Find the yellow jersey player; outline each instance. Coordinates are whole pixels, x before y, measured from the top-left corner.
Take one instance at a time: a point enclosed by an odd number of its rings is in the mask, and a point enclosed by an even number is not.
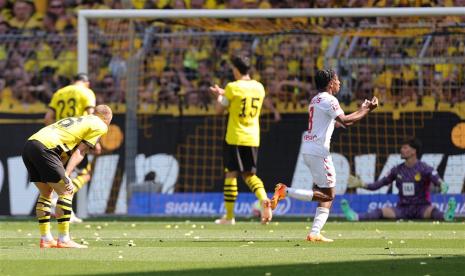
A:
[[[65,118],[70,117],[82,116],[93,113],[96,103],[96,97],[94,92],[90,88],[90,82],[88,76],[83,73],[79,73],[74,78],[74,83],[58,90],[53,95],[44,119],[46,125],[48,125]],[[91,165],[86,157],[77,167],[75,176],[73,173],[72,182],[75,187],[74,192],[76,192],[89,182],[91,177]],[[83,222],[80,218],[76,217],[73,211],[71,219],[71,222]],[[99,155],[101,151],[100,144],[97,144],[92,152]],[[58,199],[54,196],[54,203]]]
[[[73,84],[67,86],[58,90],[53,95],[44,119],[46,126],[64,118],[80,116],[88,114],[92,114],[96,104],[96,100],[95,93],[89,88],[90,84],[87,74],[81,73],[75,76]]]
[[[267,196],[262,180],[256,175],[257,163],[257,154],[260,141],[260,135],[259,118],[262,106],[265,99],[265,91],[262,84],[250,78],[249,72],[250,66],[250,61],[248,57],[236,56],[231,59],[234,77],[236,81],[228,83],[224,90],[216,85],[209,88],[217,97],[217,105],[216,110],[218,114],[222,114],[226,109],[229,113],[225,142],[223,160],[225,167],[224,196],[226,213],[223,217],[215,221],[216,224],[235,224],[234,213],[234,206],[238,194],[237,179],[239,172],[248,186],[255,194],[260,201],[262,206],[261,215],[262,224],[270,221],[272,217],[270,205],[270,201]]]
[[[41,237],[40,248],[86,248],[86,246],[78,244],[71,240],[69,233],[69,225],[72,209],[72,200],[74,187],[69,176],[73,170],[83,159],[88,150],[97,144],[101,136],[108,131],[108,126],[112,119],[112,111],[107,105],[100,105],[95,108],[95,114],[66,118],[43,128],[29,138],[24,147],[22,157],[29,174],[30,181],[35,182],[40,194],[36,204],[36,213],[39,223]],[[55,210],[58,224],[58,242],[51,236],[50,227],[51,201],[53,191],[57,193],[59,197]],[[66,167],[63,163],[62,155],[70,155]]]

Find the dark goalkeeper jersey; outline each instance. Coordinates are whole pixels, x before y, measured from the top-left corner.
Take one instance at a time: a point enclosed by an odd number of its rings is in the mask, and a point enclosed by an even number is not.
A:
[[[371,190],[376,190],[383,186],[388,185],[395,181],[395,184],[399,191],[399,198],[398,205],[418,205],[431,204],[430,195],[430,185],[432,184],[438,186],[440,185],[440,179],[436,171],[431,167],[422,161],[418,161],[413,167],[409,168],[403,163],[392,168],[387,176],[371,184],[367,185],[366,189]]]

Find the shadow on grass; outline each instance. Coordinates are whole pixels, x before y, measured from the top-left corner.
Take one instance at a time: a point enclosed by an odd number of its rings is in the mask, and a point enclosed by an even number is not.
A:
[[[336,275],[340,276],[345,275],[367,275],[374,276],[393,275],[397,276],[404,275],[464,275],[465,267],[465,255],[450,257],[437,256],[418,258],[404,258],[401,256],[393,256],[391,259],[346,262],[310,263],[262,266],[241,266],[239,263],[236,267],[181,270],[156,270],[141,272],[130,272],[102,274],[95,275],[166,275],[170,276],[175,275],[219,275],[224,276],[231,275],[235,276],[244,275],[270,275],[274,276],[279,275],[314,275],[323,276]]]

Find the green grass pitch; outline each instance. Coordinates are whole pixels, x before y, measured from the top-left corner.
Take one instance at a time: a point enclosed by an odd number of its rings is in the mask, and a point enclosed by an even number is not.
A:
[[[256,222],[243,220],[232,226],[215,225],[209,220],[198,220],[194,221],[154,219],[130,221],[95,220],[71,226],[71,234],[77,242],[83,240],[89,243],[89,249],[38,249],[38,229],[36,221],[18,221],[6,220],[0,221],[0,275],[97,275],[236,275],[370,275],[374,276],[385,275],[465,275],[465,223],[401,222],[374,222],[356,223],[329,221],[325,227],[324,235],[336,239],[334,243],[317,244],[304,241],[310,222],[305,219],[289,221],[277,219],[265,227]]]

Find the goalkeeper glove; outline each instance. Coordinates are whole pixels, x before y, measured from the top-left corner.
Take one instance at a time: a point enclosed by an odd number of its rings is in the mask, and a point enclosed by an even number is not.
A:
[[[365,185],[361,179],[357,176],[349,175],[348,182],[348,188],[363,188]]]
[[[442,181],[441,182],[440,186],[441,194],[446,194],[449,188],[449,186],[446,182]]]

